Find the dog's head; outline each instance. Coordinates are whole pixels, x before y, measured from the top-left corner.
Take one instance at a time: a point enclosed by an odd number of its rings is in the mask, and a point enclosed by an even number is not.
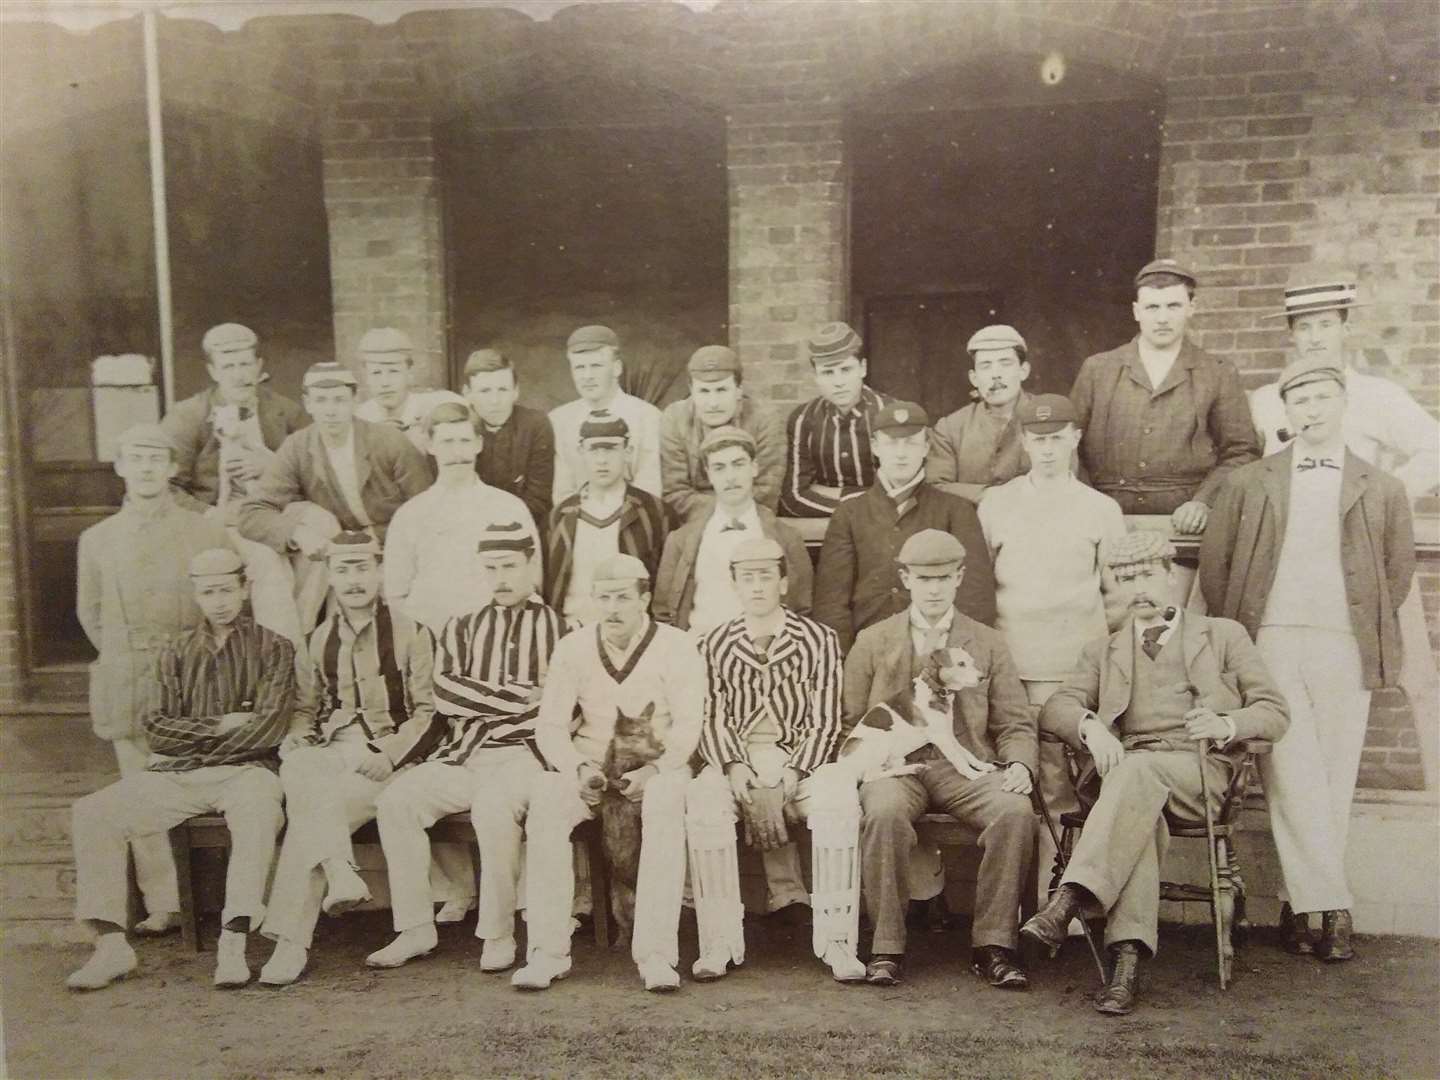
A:
[[[932,651],[926,658],[917,685],[923,681],[934,696],[979,686],[981,674],[973,657],[962,647],[952,646]]]
[[[217,404],[212,408],[211,423],[218,436],[224,440],[241,436],[241,424],[251,416],[252,410],[247,406],[228,404]]]

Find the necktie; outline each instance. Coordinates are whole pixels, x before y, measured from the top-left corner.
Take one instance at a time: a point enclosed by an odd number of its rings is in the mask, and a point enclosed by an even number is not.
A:
[[[1161,648],[1160,639],[1167,628],[1166,624],[1162,623],[1146,629],[1142,633],[1142,648],[1147,656],[1152,660],[1156,658]]]
[[[1321,458],[1317,460],[1313,457],[1308,456],[1300,460],[1296,467],[1296,471],[1302,472],[1318,468],[1326,468],[1338,470],[1341,467],[1329,458]]]
[[[745,531],[746,525],[738,519],[732,519],[723,525],[720,531],[723,533],[734,531]]]

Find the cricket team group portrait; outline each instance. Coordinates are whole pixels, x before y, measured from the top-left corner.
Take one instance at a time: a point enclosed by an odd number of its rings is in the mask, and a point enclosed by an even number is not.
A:
[[[516,403],[524,389],[500,342],[471,351],[454,391],[416,386],[413,343],[395,327],[371,328],[353,356],[310,365],[298,404],[266,387],[263,339],[247,325],[216,324],[199,343],[211,387],[119,435],[114,468],[126,486],[123,508],[80,536],[77,611],[99,655],[90,675],[94,731],[113,744],[122,779],[74,802],[75,916],[93,933],[94,949],[65,985],[90,992],[145,975],[143,938],[175,931],[183,920],[170,834],[198,815],[221,814],[230,839],[213,985],[286,987],[305,977],[317,924],[373,900],[351,834],[376,823],[395,932],[364,958],[370,969],[396,969],[435,952],[438,924],[473,918],[481,971],[530,993],[588,973],[570,957],[578,927],[612,915],[645,992],[719,980],[747,961],[739,851],[762,853],[764,911],[808,916],[818,977],[883,987],[904,981],[915,909],[943,891],[945,867],[927,821],[951,818],[979,851],[967,952],[947,959],[986,990],[1026,991],[1071,934],[1085,936],[1100,977],[1092,1008],[1121,1016],[1143,1004],[1146,969],[1165,963],[1159,929],[1162,866],[1173,833],[1207,844],[1220,986],[1233,976],[1232,934],[1245,919],[1245,887],[1229,826],[1249,780],[1260,781],[1283,877],[1278,943],[1301,964],[1340,965],[1356,956],[1346,839],[1372,692],[1399,685],[1420,701],[1436,680],[1415,590],[1411,504],[1440,481],[1436,421],[1392,383],[1358,369],[1346,342],[1359,279],[1344,268],[1298,268],[1274,313],[1293,341],[1279,378],[1247,395],[1234,364],[1197,348],[1185,334],[1204,275],[1163,257],[1133,275],[1134,339],[1085,360],[1069,394],[1032,393],[1024,327],[976,326],[953,365],[975,400],[946,417],[869,387],[865,341],[844,321],[815,325],[806,345],[816,396],[784,415],[748,394],[738,354],[723,344],[699,344],[685,366],[689,394],[662,409],[624,390],[625,344],[607,325],[583,324],[553,346],[577,396],[546,414]],[[430,828],[464,814],[474,842],[431,841]],[[680,956],[679,924],[693,907],[699,955]],[[145,916],[132,925],[127,877],[131,857]],[[269,952],[252,974],[255,939]]]

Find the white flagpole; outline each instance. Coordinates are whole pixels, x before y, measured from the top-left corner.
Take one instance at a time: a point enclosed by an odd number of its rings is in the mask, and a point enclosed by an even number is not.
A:
[[[142,12],[146,98],[155,262],[161,350],[161,371],[164,409],[174,402],[174,364],[173,313],[160,82],[157,15],[153,8],[147,7]]]

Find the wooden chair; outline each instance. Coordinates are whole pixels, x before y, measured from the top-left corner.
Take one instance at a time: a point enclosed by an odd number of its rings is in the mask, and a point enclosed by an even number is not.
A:
[[[177,872],[182,938],[188,948],[201,952],[195,896],[195,867],[192,853],[199,848],[229,850],[230,838],[224,817],[218,814],[207,814],[191,818],[170,830],[170,839]],[[585,844],[589,859],[593,898],[593,918],[595,941],[602,950],[610,946],[608,873],[601,845],[601,833],[597,819],[580,823],[572,834],[572,838]],[[429,830],[430,840],[468,845],[472,850],[477,880],[482,872],[474,830],[469,813],[457,813],[441,819]],[[372,820],[352,834],[355,843],[379,844],[379,834]]]
[[[978,847],[980,831],[959,821],[946,813],[926,813],[915,822],[917,832],[922,839],[933,842],[939,847]],[[1020,920],[1021,924],[1035,913],[1037,908],[1033,868],[1025,877],[1025,884],[1022,889]],[[1030,866],[1035,867],[1038,862],[1038,844],[1039,832],[1037,827],[1033,832]]]
[[[1233,976],[1233,965],[1236,942],[1242,943],[1249,927],[1245,909],[1245,887],[1233,839],[1245,794],[1254,778],[1257,756],[1271,752],[1272,742],[1253,738],[1240,744],[1243,753],[1227,788],[1221,795],[1214,821],[1183,819],[1165,810],[1166,825],[1171,837],[1204,840],[1213,835],[1214,883],[1201,884],[1161,881],[1160,899],[1184,903],[1201,902],[1209,904],[1216,931],[1217,968],[1221,990],[1227,988]],[[1055,891],[1072,854],[1076,835],[1080,832],[1099,792],[1100,779],[1088,755],[1065,743],[1067,769],[1081,809],[1060,813],[1061,839],[1052,872],[1050,891]]]

